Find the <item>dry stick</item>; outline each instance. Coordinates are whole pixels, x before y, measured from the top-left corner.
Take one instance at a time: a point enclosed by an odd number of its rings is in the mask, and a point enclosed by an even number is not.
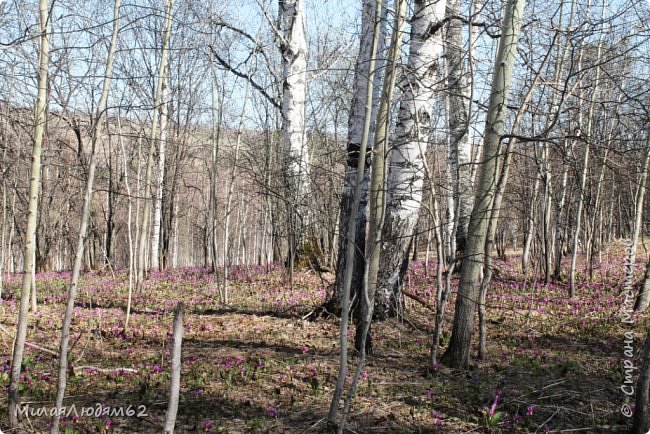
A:
[[[25,342],[25,346],[33,348],[38,350],[52,355],[56,357],[58,357],[59,353],[55,351],[38,345],[27,342]],[[16,338],[4,327],[5,326],[0,325],[0,331],[2,331],[13,340]]]
[[[73,368],[74,370],[75,376],[79,375],[83,370],[90,370],[99,372],[103,373],[124,372],[136,373],[140,370],[133,368],[122,367],[108,368],[102,368],[90,365],[86,365],[82,366],[77,366]]]
[[[35,246],[34,242],[37,225],[37,218],[39,206],[38,194],[41,183],[41,161],[43,138],[47,116],[48,100],[47,85],[48,81],[49,53],[48,27],[49,15],[48,0],[39,0],[40,43],[39,50],[38,89],[36,105],[34,135],[30,173],[27,226],[25,232],[24,259],[20,300],[16,325],[16,337],[14,343],[8,392],[8,402],[9,426],[14,429],[18,424],[18,416],[17,412],[20,401],[20,391],[19,387],[21,370],[27,333],[27,328],[29,316],[29,305],[32,280],[30,275],[34,259]]]
[[[555,417],[555,415],[559,413],[560,409],[556,409],[554,413],[548,418],[540,425],[537,428],[534,433],[536,433],[544,426],[549,422]]]
[[[361,194],[361,183],[363,179],[364,173],[367,146],[370,128],[370,122],[372,106],[372,96],[373,80],[375,65],[375,56],[377,49],[380,24],[379,19],[380,15],[381,1],[377,0],[375,14],[374,33],[369,60],[369,74],[366,93],[366,108],[362,138],[360,146],[353,202],[347,235],[346,264],[342,291],[340,337],[340,363],[336,386],[327,417],[327,423],[331,428],[336,427],[338,408],[345,384],[348,362],[347,358],[348,344],[347,334],[348,330],[351,285],[354,259],[356,248],[355,242],[356,234],[356,223]]]
[[[436,308],[425,301],[422,298],[403,289],[402,292],[405,296],[417,302],[424,307],[429,310],[433,312],[436,312]]]
[[[179,302],[174,311],[173,334],[173,342],[170,385],[169,390],[169,399],[165,423],[164,434],[173,434],[178,407],[180,386],[181,364],[181,356],[182,342],[184,330],[183,326],[184,308],[183,302]]]

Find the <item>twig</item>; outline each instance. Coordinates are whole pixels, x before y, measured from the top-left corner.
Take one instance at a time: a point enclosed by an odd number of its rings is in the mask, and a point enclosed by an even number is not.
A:
[[[544,426],[553,419],[556,414],[559,413],[560,409],[558,408],[553,414],[540,425],[538,427],[535,431],[536,434],[543,426]]]
[[[436,311],[435,307],[432,306],[423,300],[418,296],[407,291],[403,289],[402,292],[404,295],[416,301],[429,310],[430,310],[435,313]]]
[[[86,341],[86,343],[74,363],[78,363],[83,357],[90,341],[92,339],[92,335],[91,333]],[[80,334],[79,339],[77,339],[73,345],[70,350],[70,354],[71,353],[74,347],[79,341],[83,335],[85,333],[81,333],[83,334]]]
[[[305,315],[300,318],[303,320],[305,320],[313,314],[316,309],[314,309],[312,310]]]
[[[551,387],[561,384],[567,381],[567,379],[562,379],[562,380],[549,384],[543,387],[539,390],[544,390]]]
[[[321,418],[308,428],[304,433],[307,433],[313,429],[317,426],[322,422],[326,420],[326,418]]]
[[[27,342],[24,344],[28,347],[30,347],[49,354],[55,356],[53,357],[58,357],[59,353],[55,351],[45,347],[43,347],[38,345]],[[0,325],[0,329],[10,337],[13,339],[15,338],[13,336],[4,326]]]

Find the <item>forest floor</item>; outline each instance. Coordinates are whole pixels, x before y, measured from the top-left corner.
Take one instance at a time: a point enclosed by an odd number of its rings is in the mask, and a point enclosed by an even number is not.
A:
[[[145,291],[134,294],[131,322],[125,333],[123,329],[129,280],[124,272],[84,274],[73,320],[70,378],[65,403],[68,415],[63,422],[69,433],[98,432],[159,433],[164,422],[169,380],[172,312],[178,300],[185,301],[186,313],[182,360],[182,388],[176,432],[240,433],[249,432],[323,432],[337,372],[339,319],[332,317],[309,321],[302,318],[323,302],[330,277],[303,271],[296,276],[294,290],[289,290],[281,268],[233,267],[229,306],[220,305],[214,276],[204,269],[184,269],[150,275]],[[605,255],[590,284],[581,273],[577,299],[568,300],[566,283],[544,285],[520,274],[517,259],[496,262],[499,271],[488,294],[488,356],[467,373],[441,367],[428,373],[429,344],[434,314],[421,304],[406,299],[406,317],[374,325],[375,354],[369,359],[349,420],[351,432],[457,433],[474,432],[538,432],[605,433],[624,432],[632,421],[620,411],[625,403],[633,404],[620,389],[625,381],[625,332],[634,332],[633,350],[640,351],[648,324],[647,317],[635,317],[634,325],[622,323],[620,313],[623,304],[624,266],[622,250]],[[57,351],[68,273],[44,273],[37,276],[40,307],[29,323],[28,342],[42,348],[27,346],[22,387],[23,432],[45,432],[50,419],[42,414],[52,409],[56,388],[57,360],[48,350]],[[0,386],[6,391],[17,304],[14,294],[20,283],[18,275],[7,280],[0,309]],[[415,262],[409,272],[408,291],[435,306],[435,270],[425,271],[422,262]],[[5,393],[0,406],[0,430],[8,432]],[[453,296],[449,303],[444,344],[448,341],[454,303]],[[500,396],[489,418],[497,392]],[[639,367],[640,359],[630,361]]]

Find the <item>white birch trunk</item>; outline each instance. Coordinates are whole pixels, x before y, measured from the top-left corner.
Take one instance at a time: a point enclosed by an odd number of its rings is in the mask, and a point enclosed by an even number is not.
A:
[[[289,246],[288,263],[292,279],[293,263],[301,239],[304,225],[308,219],[306,202],[309,183],[309,156],[304,136],[306,88],[306,38],[304,24],[303,0],[279,0],[279,33],[282,62],[282,76],[283,88],[281,104],[282,122],[282,135],[285,148],[283,165],[286,191],[288,195],[286,205],[288,222],[288,242]]]
[[[640,179],[635,198],[636,204],[634,228],[630,245],[630,254],[628,260],[631,274],[633,275],[635,267],[637,244],[643,222],[644,197],[646,188],[648,173],[650,162],[650,131],[646,140],[646,154]],[[636,301],[635,310],[639,312],[645,312],[650,304],[650,261],[647,266],[643,285]]]
[[[140,291],[144,282],[144,274],[147,267],[146,261],[147,257],[147,248],[151,245],[148,241],[149,231],[149,223],[151,211],[151,187],[154,158],[156,143],[159,138],[158,129],[159,117],[163,91],[163,84],[165,81],[165,74],[167,70],[168,52],[168,48],[172,25],[172,9],[174,0],[167,0],[165,11],[165,32],[162,43],[161,55],[154,97],[154,106],[150,139],[144,183],[144,206],[142,216],[142,223],[140,228],[138,244],[137,287]]]
[[[9,424],[12,429],[18,425],[18,416],[17,412],[20,399],[19,392],[20,375],[23,358],[27,332],[28,313],[32,280],[31,272],[34,265],[35,237],[37,226],[38,200],[39,196],[42,146],[48,108],[47,93],[49,58],[48,20],[49,16],[49,6],[47,0],[39,0],[40,36],[39,62],[38,75],[38,91],[35,112],[34,140],[30,173],[30,184],[28,200],[28,213],[25,240],[22,283],[13,353],[8,394],[8,402]]]
[[[173,221],[172,244],[172,268],[174,269],[178,268],[178,247],[179,232],[178,203],[178,199],[175,194],[172,206],[173,208]]]
[[[402,89],[403,93],[398,114],[395,142],[390,153],[390,160],[387,181],[386,213],[383,228],[379,278],[375,302],[375,313],[379,319],[393,314],[400,297],[399,293],[408,258],[408,249],[418,217],[422,196],[424,161],[431,128],[431,118],[436,84],[440,79],[440,59],[443,49],[441,28],[445,13],[446,1],[430,2],[422,0],[416,0],[411,25],[411,40],[407,73]]]
[[[153,228],[151,252],[151,268],[155,270],[160,270],[162,266],[160,259],[160,241],[162,213],[163,188],[165,172],[165,164],[167,133],[168,101],[168,84],[169,66],[167,65],[161,78],[162,82],[160,113],[160,133],[158,157],[158,176],[156,182],[156,193],[154,203]]]
[[[181,362],[182,342],[184,334],[184,303],[180,301],[174,311],[173,324],[173,343],[171,361],[171,370],[169,390],[169,398],[165,421],[164,434],[173,434],[175,425],[179,401],[181,374],[182,365]]]
[[[454,200],[454,207],[457,211],[456,240],[456,251],[463,252],[465,248],[469,220],[473,205],[473,183],[471,170],[472,166],[472,145],[468,132],[472,80],[471,73],[465,65],[465,53],[462,34],[463,23],[457,18],[451,17],[461,17],[460,0],[449,0],[447,4],[447,15],[450,19],[445,41],[448,84],[450,94],[449,99],[450,172],[452,179],[452,188]],[[470,63],[471,61],[471,51],[472,41],[470,41]]]

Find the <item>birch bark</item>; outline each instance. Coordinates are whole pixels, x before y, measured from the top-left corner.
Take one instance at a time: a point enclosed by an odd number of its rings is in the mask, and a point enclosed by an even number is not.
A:
[[[144,183],[144,204],[140,229],[138,245],[138,260],[136,286],[140,291],[144,282],[144,274],[147,267],[146,260],[146,251],[149,244],[148,240],[149,232],[149,223],[151,211],[151,188],[154,157],[157,142],[159,138],[159,122],[160,112],[159,108],[162,102],[163,90],[167,69],[168,55],[168,47],[171,34],[172,20],[172,9],[174,0],[167,0],[165,11],[165,32],[162,43],[160,60],[154,96],[154,107],[149,147],[148,152]]]
[[[158,172],[156,182],[156,190],[154,200],[154,209],[152,233],[151,260],[151,268],[157,270],[161,270],[160,251],[160,243],[162,212],[163,188],[165,173],[166,146],[167,142],[168,93],[168,84],[169,66],[167,65],[160,79],[162,80],[161,101],[159,108],[160,130],[160,137],[158,141]]]
[[[32,152],[28,206],[27,226],[25,234],[24,261],[22,275],[22,284],[13,353],[8,394],[8,402],[9,424],[12,429],[18,425],[18,416],[17,412],[20,399],[19,393],[20,377],[27,332],[28,312],[32,287],[32,271],[35,259],[35,236],[37,228],[38,204],[40,181],[42,146],[48,107],[47,93],[49,60],[50,59],[48,26],[49,16],[49,6],[47,0],[39,0],[39,9],[40,39],[38,77],[38,89],[35,113],[34,142]]]
[[[372,108],[370,114],[370,129],[368,139],[368,151],[365,155],[364,161],[360,161],[360,150],[365,119],[369,77],[374,77],[372,89],[380,89],[382,80],[378,70],[383,63],[371,55],[378,0],[362,0],[362,17],[360,46],[355,68],[353,95],[348,120],[348,136],[346,169],[340,205],[339,228],[339,251],[336,268],[336,280],[333,293],[327,307],[331,312],[340,310],[347,258],[346,254],[348,230],[351,220],[354,193],[358,165],[362,164],[364,169],[356,221],[355,240],[356,249],[351,287],[356,292],[361,287],[365,265],[364,255],[365,251],[368,199],[368,185],[370,177],[371,155],[373,139],[373,127],[375,123],[378,99],[375,95],[369,100]],[[382,51],[383,34],[385,26],[382,18],[377,51]]]
[[[463,24],[459,18],[461,14],[461,0],[449,0],[447,4],[447,15],[450,20],[445,41],[446,51],[448,86],[450,94],[449,99],[450,169],[454,201],[454,206],[457,211],[456,240],[456,251],[463,252],[465,248],[469,220],[473,204],[473,184],[471,176],[472,144],[469,139],[468,128],[471,94],[472,78],[466,66],[465,53],[462,34]],[[473,41],[470,41],[470,54]]]
[[[301,243],[303,229],[309,218],[305,202],[309,186],[309,154],[304,138],[306,87],[306,40],[304,24],[303,0],[279,0],[279,10],[278,14],[280,47],[282,62],[282,81],[283,85],[281,105],[282,123],[282,135],[285,148],[283,165],[285,186],[288,195],[286,201],[289,249],[287,263],[292,280],[293,274],[293,267],[298,247]]]
[[[436,86],[440,79],[440,60],[443,49],[441,28],[445,15],[446,1],[442,0],[435,2],[416,0],[411,21],[411,37],[408,66],[403,84],[394,143],[390,152],[390,160],[386,185],[386,208],[382,236],[382,245],[377,286],[375,297],[375,316],[379,319],[394,315],[401,296],[400,292],[403,279],[409,259],[408,252],[421,205],[424,167],[424,160],[431,129],[431,112],[433,108]]]

